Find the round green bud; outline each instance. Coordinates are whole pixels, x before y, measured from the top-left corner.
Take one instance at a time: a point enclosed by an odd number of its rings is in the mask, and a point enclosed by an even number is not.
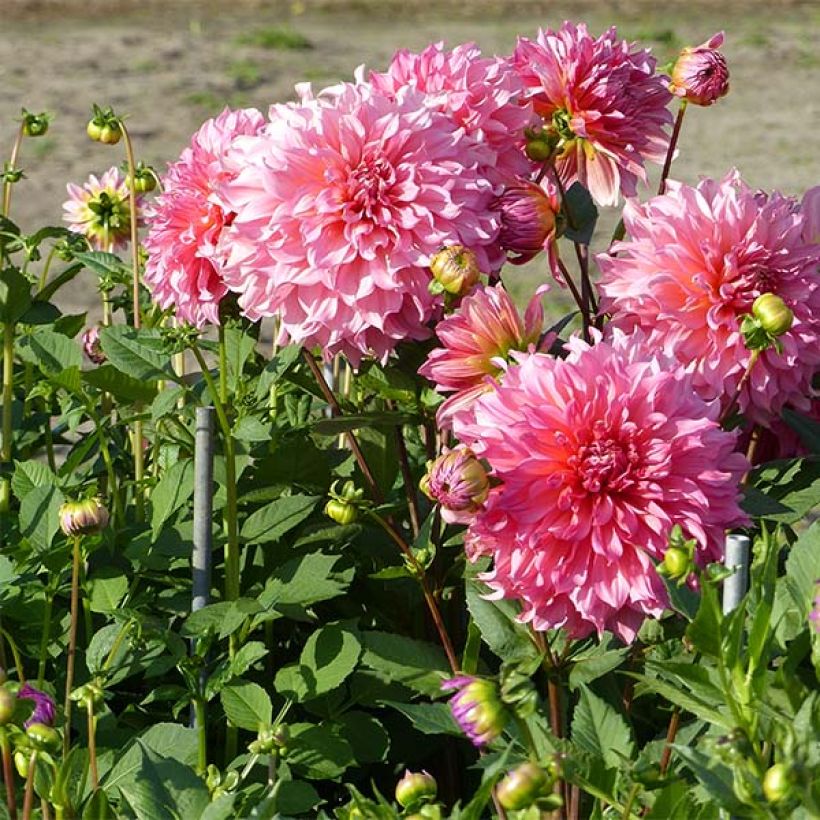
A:
[[[782,763],[777,763],[770,767],[764,775],[762,787],[766,799],[771,803],[777,803],[787,798],[791,792],[792,786],[792,772],[786,764]]]
[[[541,139],[533,139],[527,141],[525,147],[525,152],[528,158],[536,162],[544,162],[549,159],[553,151],[553,147],[548,141]]]
[[[527,762],[508,773],[498,786],[496,792],[497,798],[502,807],[511,811],[515,811],[527,808],[532,805],[549,783],[549,779],[545,771],[532,762]]]
[[[395,796],[398,803],[404,808],[412,810],[419,807],[423,804],[435,800],[437,793],[437,784],[435,779],[425,771],[416,773],[406,770],[404,775],[398,782],[395,789]]]
[[[691,560],[687,551],[676,547],[670,547],[666,552],[662,563],[662,567],[666,576],[672,579],[678,579],[683,578],[689,575],[691,571]]]
[[[60,737],[57,731],[51,727],[41,723],[30,723],[26,729],[26,734],[33,747],[39,751],[45,751],[55,749],[59,746],[60,741]]]
[[[324,512],[327,516],[340,525],[348,525],[354,523],[358,517],[358,510],[356,506],[337,499],[332,499],[327,502]]]
[[[777,337],[783,335],[791,329],[794,318],[794,314],[781,298],[773,293],[765,293],[756,298],[752,306],[752,314],[758,321],[763,329],[772,336]]]
[[[17,699],[14,693],[5,688],[0,688],[0,727],[11,722],[15,711]]]

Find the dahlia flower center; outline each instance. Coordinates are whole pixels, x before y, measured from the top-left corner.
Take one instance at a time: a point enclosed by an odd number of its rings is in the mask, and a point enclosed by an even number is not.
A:
[[[568,459],[568,464],[575,472],[582,487],[589,492],[598,493],[604,490],[615,490],[623,488],[638,460],[636,445],[611,439],[598,439],[579,447],[576,454]]]
[[[395,168],[382,156],[372,157],[364,156],[360,162],[350,173],[348,181],[348,200],[355,209],[370,218],[379,219],[381,215],[380,211],[385,205],[390,190],[396,181]]]

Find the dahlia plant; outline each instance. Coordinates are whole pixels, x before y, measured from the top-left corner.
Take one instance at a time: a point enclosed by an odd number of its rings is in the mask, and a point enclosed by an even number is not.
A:
[[[0,322],[3,328],[2,435],[0,446],[0,735],[2,817],[118,817],[557,818],[812,817],[820,815],[818,728],[820,501],[820,187],[796,195],[752,190],[732,168],[719,179],[675,180],[673,162],[687,106],[706,118],[730,88],[721,32],[661,70],[648,49],[569,21],[520,38],[509,55],[484,55],[475,43],[398,52],[384,70],[362,68],[323,91],[300,84],[293,102],[223,112],[203,124],[164,173],[142,165],[124,116],[96,105],[87,129],[110,170],[68,187],[64,227],[32,230],[13,221],[10,206],[28,141],[49,129],[49,116],[25,111],[4,173],[0,225]],[[101,318],[61,314],[59,289],[95,281],[103,296]],[[623,206],[623,218],[611,241],[596,231],[598,208]]]

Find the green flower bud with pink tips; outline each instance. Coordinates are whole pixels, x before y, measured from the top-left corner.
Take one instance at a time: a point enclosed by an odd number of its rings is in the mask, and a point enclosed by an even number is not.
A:
[[[461,675],[442,683],[442,688],[459,690],[450,700],[449,705],[454,718],[464,733],[476,747],[485,746],[500,736],[506,725],[509,715],[508,711],[501,700],[496,686],[492,681],[468,675]]]
[[[60,529],[67,537],[77,537],[97,533],[107,526],[109,519],[108,511],[99,498],[96,497],[80,501],[64,503],[59,510]]]
[[[479,282],[481,271],[475,253],[461,245],[452,245],[441,250],[433,257],[430,263],[430,269],[433,275],[433,280],[430,284],[429,288],[432,293],[446,293],[452,296],[461,296],[466,294]]]
[[[395,789],[395,796],[397,801],[402,807],[411,811],[417,810],[422,804],[434,801],[437,794],[437,782],[427,771],[413,772],[406,770],[404,775],[398,782]]]
[[[700,46],[684,48],[673,67],[669,89],[672,93],[688,102],[702,106],[712,105],[729,92],[729,73],[725,58],[717,49],[724,41],[724,32],[719,32]]]
[[[470,448],[461,446],[447,452],[428,464],[428,471],[419,484],[420,488],[430,499],[439,503],[443,520],[449,523],[468,523],[483,504],[489,494],[489,480],[486,470]]]

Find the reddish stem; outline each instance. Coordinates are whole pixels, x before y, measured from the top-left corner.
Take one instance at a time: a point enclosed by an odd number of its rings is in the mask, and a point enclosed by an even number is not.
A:
[[[670,762],[672,751],[672,744],[674,743],[679,726],[680,720],[680,710],[676,707],[673,712],[669,723],[664,747],[660,762],[660,770],[662,775],[665,775]]]
[[[668,178],[684,117],[686,108],[686,100],[681,102],[675,122],[663,168],[659,185],[658,194],[661,195],[665,193],[666,187],[666,182]]]

